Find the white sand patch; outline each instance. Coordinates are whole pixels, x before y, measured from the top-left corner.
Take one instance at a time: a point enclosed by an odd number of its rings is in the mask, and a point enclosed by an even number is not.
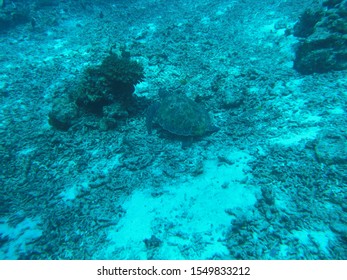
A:
[[[256,202],[255,193],[257,189],[240,183],[245,177],[244,171],[247,167],[246,163],[250,157],[241,151],[227,155],[228,159],[233,159],[236,163],[232,165],[222,165],[216,160],[208,160],[204,162],[204,173],[196,177],[186,177],[184,182],[176,185],[169,183],[162,186],[163,194],[159,196],[152,196],[153,189],[151,188],[135,191],[123,207],[126,211],[125,217],[121,219],[118,225],[109,232],[108,237],[111,245],[102,252],[98,252],[96,257],[111,258],[138,258],[143,259],[148,258],[148,251],[143,240],[148,239],[153,235],[162,241],[161,246],[156,249],[155,255],[156,259],[205,259],[227,255],[228,251],[223,241],[231,223],[232,217],[227,214],[225,210],[239,207],[245,210]],[[116,254],[127,251],[127,256],[120,256]]]
[[[64,191],[63,191],[58,195],[64,202],[68,202],[74,200],[78,195],[89,187],[87,181],[83,182],[74,184],[70,186],[67,186]]]
[[[318,127],[312,127],[308,128],[302,129],[300,131],[296,130],[295,132],[290,132],[288,131],[284,134],[279,137],[276,137],[269,140],[273,144],[281,144],[287,146],[295,145],[299,144],[300,141],[305,140],[311,139],[315,139],[317,135],[321,129]]]
[[[259,28],[259,32],[262,32],[266,34],[270,34],[275,35],[281,37],[283,37],[285,33],[285,27],[281,28],[276,28],[277,21],[278,22],[279,22],[283,19],[276,19],[270,24],[264,25]]]
[[[345,114],[345,110],[342,108],[338,106],[334,108],[333,107],[330,111],[329,109],[328,112],[334,115],[341,115]]]
[[[313,245],[320,251],[325,252],[323,253],[329,255],[329,242],[331,242],[335,240],[335,236],[330,230],[322,231],[304,230],[300,230],[302,231],[294,231],[292,232],[294,237],[298,238],[301,244],[309,247]]]
[[[59,195],[62,199],[64,201],[74,200],[80,192],[81,188],[81,186],[77,185],[74,185],[67,187],[64,191],[59,194]]]
[[[32,219],[30,218],[25,218],[22,222],[18,223],[15,227],[10,226],[6,221],[0,221],[0,235],[3,239],[8,238],[9,242],[4,243],[4,245],[0,247],[0,259],[18,259],[21,253],[25,253],[26,251],[27,244],[38,238],[42,235],[42,231],[38,229],[39,219],[37,218]]]

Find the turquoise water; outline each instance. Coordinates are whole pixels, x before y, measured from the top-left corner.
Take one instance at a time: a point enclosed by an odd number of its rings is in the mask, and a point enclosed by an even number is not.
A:
[[[67,1],[8,1],[0,2],[0,246],[0,259],[178,259],[193,260],[216,259],[346,259],[347,255],[347,145],[346,120],[347,80],[346,1],[237,1],[197,0]]]

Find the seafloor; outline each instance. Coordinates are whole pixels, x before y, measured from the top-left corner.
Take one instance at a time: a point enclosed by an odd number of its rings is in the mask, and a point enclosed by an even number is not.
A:
[[[0,259],[347,259],[347,157],[346,130],[347,70],[302,75],[293,69],[294,50],[300,39],[285,32],[292,28],[304,10],[322,1],[299,0],[283,1],[177,0],[130,0],[124,1],[57,1],[53,4],[31,7],[31,21],[3,30],[0,35],[0,167]],[[49,125],[48,118],[54,101],[76,85],[87,67],[99,64],[113,46],[125,46],[132,58],[144,66],[145,78],[136,85],[137,110],[125,117],[117,119],[114,127],[101,129],[99,115],[83,113],[66,132]],[[146,132],[146,107],[156,99],[159,88],[178,89],[205,107],[220,130],[194,139],[190,146],[182,148],[181,137],[173,135],[156,126],[151,135]]]

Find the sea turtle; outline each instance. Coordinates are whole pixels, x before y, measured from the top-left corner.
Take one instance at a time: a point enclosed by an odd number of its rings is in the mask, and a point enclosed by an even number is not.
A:
[[[171,93],[165,90],[159,90],[158,94],[160,99],[159,101],[154,103],[148,108],[146,122],[148,133],[151,135],[153,123],[157,124],[165,130],[175,135],[186,136],[186,138],[182,143],[183,146],[188,146],[191,142],[193,136],[201,136],[209,132],[214,132],[219,130],[219,128],[213,125],[207,111],[200,105],[183,94],[179,94]]]

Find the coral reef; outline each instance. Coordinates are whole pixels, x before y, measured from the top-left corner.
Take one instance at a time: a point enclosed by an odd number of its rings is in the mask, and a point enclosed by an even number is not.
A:
[[[136,84],[143,80],[144,76],[144,71],[142,65],[136,61],[130,59],[130,54],[123,49],[121,55],[119,55],[111,51],[109,55],[103,60],[101,65],[87,68],[82,82],[80,88],[75,97],[77,105],[85,109],[90,112],[103,115],[103,107],[116,103],[120,104],[120,113],[113,113],[114,116],[124,116],[126,110],[133,102],[133,94]]]
[[[142,65],[137,62],[130,59],[130,54],[123,49],[120,56],[112,52],[102,61],[101,65],[90,67],[86,69],[82,79],[77,87],[68,89],[67,97],[58,98],[53,100],[52,109],[49,114],[49,123],[57,129],[65,131],[69,129],[78,115],[78,108],[86,112],[95,114],[100,117],[99,126],[100,130],[107,130],[116,127],[116,119],[121,119],[129,116],[129,112],[134,104],[133,93],[135,89],[135,85],[141,81],[144,77],[143,69]]]
[[[301,16],[299,21],[294,28],[294,35],[298,37],[304,37],[296,50],[296,56],[294,62],[294,69],[303,74],[322,73],[347,69],[347,8],[347,0],[342,1],[326,1],[324,5],[330,7],[325,11],[322,9],[314,11],[310,10],[306,10]]]
[[[1,1],[0,4],[0,31],[5,31],[15,26],[29,22],[31,18],[30,13],[30,9],[24,5],[5,5],[3,1]]]
[[[74,120],[77,118],[78,112],[75,104],[71,102],[68,98],[67,98],[62,97],[54,99],[52,106],[52,109],[49,114],[49,124],[59,130],[66,131],[72,126]]]

